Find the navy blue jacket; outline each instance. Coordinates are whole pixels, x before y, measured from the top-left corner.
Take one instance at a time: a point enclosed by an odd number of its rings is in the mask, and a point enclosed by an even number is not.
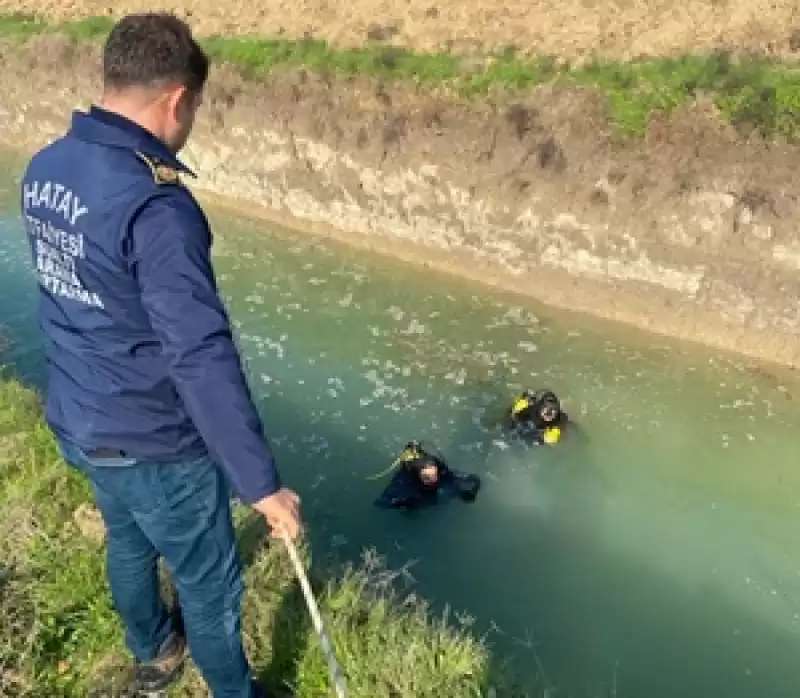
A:
[[[123,451],[128,457],[164,461],[209,454],[224,468],[236,493],[248,504],[275,492],[280,486],[279,477],[242,369],[225,308],[220,299],[210,260],[211,233],[207,220],[191,193],[178,181],[177,173],[193,174],[151,133],[122,117],[93,106],[88,113],[75,112],[69,133],[34,155],[22,179],[22,207],[40,287],[39,319],[43,330],[48,371],[46,418],[56,435],[88,451],[100,448]]]

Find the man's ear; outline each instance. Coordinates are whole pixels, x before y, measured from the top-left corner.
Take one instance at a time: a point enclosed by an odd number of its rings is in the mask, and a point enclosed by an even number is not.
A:
[[[180,121],[186,110],[190,107],[191,96],[185,85],[176,84],[169,90],[168,97],[168,103],[171,115],[176,121]]]

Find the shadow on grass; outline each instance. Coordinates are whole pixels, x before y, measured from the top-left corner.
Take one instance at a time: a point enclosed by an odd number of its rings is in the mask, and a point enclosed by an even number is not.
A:
[[[274,613],[271,637],[272,654],[270,662],[259,674],[259,678],[270,691],[295,690],[299,680],[298,671],[303,655],[308,651],[312,632],[311,620],[308,613],[299,612],[305,604],[300,584],[295,580],[284,592],[282,600]]]
[[[302,613],[305,603],[299,582],[295,579],[282,592],[281,600],[273,613],[270,636],[270,658],[267,665],[256,671],[257,679],[271,691],[294,690],[298,680],[297,670],[303,654],[307,651],[311,629],[311,621],[308,613]],[[243,566],[246,568],[253,564],[259,553],[267,546],[282,546],[282,542],[271,539],[267,525],[261,516],[250,516],[239,531],[239,548]],[[312,581],[313,588],[320,586]]]
[[[269,690],[275,692],[295,690],[299,680],[298,670],[304,655],[315,640],[315,635],[300,584],[294,577],[281,591],[280,601],[272,612],[269,636],[270,657],[265,665],[256,665],[256,677]],[[283,548],[283,543],[270,537],[269,529],[262,517],[254,515],[248,517],[239,532],[239,548],[243,566],[247,568],[254,564],[260,553],[264,553],[267,548]],[[319,576],[312,569],[308,572],[310,584],[316,596],[325,587]],[[274,553],[289,556],[282,549]],[[251,657],[255,661],[261,658]]]

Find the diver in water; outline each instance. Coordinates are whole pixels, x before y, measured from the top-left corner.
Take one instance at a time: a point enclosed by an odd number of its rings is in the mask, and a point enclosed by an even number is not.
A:
[[[563,410],[557,396],[549,389],[537,391],[525,390],[514,400],[507,416],[508,425],[511,430],[529,442],[535,445],[545,444],[554,445],[561,441],[562,431],[568,422],[568,415]]]
[[[375,504],[384,508],[416,509],[435,504],[442,498],[458,497],[464,501],[474,501],[480,488],[480,478],[476,475],[459,473],[450,469],[440,455],[427,452],[418,441],[411,441],[404,449],[389,470],[398,468],[392,479]],[[375,476],[379,477],[388,471]]]

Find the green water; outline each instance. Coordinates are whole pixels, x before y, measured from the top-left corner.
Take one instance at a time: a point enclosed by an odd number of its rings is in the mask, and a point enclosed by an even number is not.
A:
[[[416,592],[442,606],[447,603],[475,618],[477,628],[532,686],[537,673],[562,696],[645,698],[797,698],[800,694],[800,471],[794,434],[800,419],[800,380],[698,349],[551,312],[516,299],[310,238],[272,232],[216,214],[218,269],[254,387],[286,481],[301,492],[316,552],[347,560],[372,547],[396,568],[409,562]],[[436,442],[454,467],[481,474],[485,486],[474,505],[457,502],[411,516],[377,509],[371,505],[382,484],[365,479],[388,465],[404,442],[417,436]],[[12,216],[0,220],[0,332],[12,340],[3,358],[35,384],[42,375],[34,313],[34,288],[21,227]],[[516,389],[548,385],[558,392],[586,438],[565,440],[558,448],[527,450],[508,443],[486,425]]]

